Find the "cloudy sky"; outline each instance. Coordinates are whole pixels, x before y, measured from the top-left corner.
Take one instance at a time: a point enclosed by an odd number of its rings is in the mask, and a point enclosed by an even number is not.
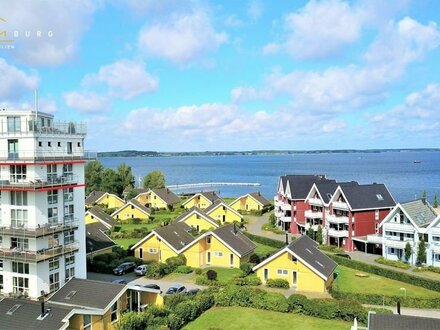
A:
[[[137,0],[51,0],[0,0],[0,33],[0,39],[14,40],[0,43],[0,99],[3,108],[28,108],[33,106],[34,89],[39,88],[39,110],[52,113],[60,120],[88,121],[87,149],[100,151],[128,149],[166,151],[284,149],[298,150],[313,149],[439,147],[440,123],[440,3],[434,0],[296,1],[277,0],[223,1]]]

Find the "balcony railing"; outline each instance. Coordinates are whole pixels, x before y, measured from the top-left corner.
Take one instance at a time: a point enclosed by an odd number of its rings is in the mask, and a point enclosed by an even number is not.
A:
[[[66,150],[21,150],[14,152],[9,152],[4,150],[0,152],[0,161],[11,161],[15,162],[24,161],[62,161],[85,160],[92,160],[97,159],[97,153],[92,151],[74,150],[70,151]]]
[[[415,232],[415,228],[410,224],[392,223],[386,223],[383,225],[383,229],[388,231],[405,232],[413,233]]]
[[[308,210],[306,211],[305,212],[305,216],[306,218],[319,219],[317,218],[321,219],[322,217],[322,212],[320,211],[316,211]]]
[[[21,226],[4,225],[0,225],[0,235],[4,236],[25,237],[34,238],[46,236],[62,232],[68,230],[77,229],[79,225],[79,221],[76,219],[66,219],[63,223],[49,224],[41,225],[37,227]]]
[[[85,135],[87,132],[87,124],[84,122],[62,121],[54,121],[49,125],[42,126],[40,123],[36,122],[34,118],[26,118],[21,121],[19,127],[13,127],[17,129],[8,130],[8,126],[4,119],[1,120],[0,127],[0,135],[23,135],[27,134],[44,135]]]
[[[284,216],[279,219],[283,222],[291,222],[291,216]]]
[[[323,204],[321,199],[317,198],[309,198],[308,201],[309,204],[312,205],[322,206]]]
[[[382,235],[378,235],[377,234],[373,235],[367,235],[367,241],[368,243],[377,244],[381,244],[383,243],[383,239]]]
[[[71,174],[66,174],[68,175],[54,176],[50,175],[46,177],[30,178],[22,179],[12,178],[12,180],[0,180],[0,189],[7,190],[24,190],[22,189],[31,190],[36,190],[49,187],[60,187],[69,185],[73,185],[78,183],[78,176]]]
[[[414,245],[412,240],[405,240],[403,241],[395,239],[390,239],[389,237],[385,237],[384,240],[386,247],[392,247],[396,248],[403,249],[406,247],[406,243],[409,242],[412,247]]]
[[[331,227],[328,231],[328,235],[334,237],[348,237],[348,230],[339,230],[332,228]]]
[[[326,215],[326,219],[329,223],[342,224],[348,224],[349,222],[349,218],[346,216]]]
[[[286,203],[280,205],[281,209],[282,210],[286,211],[291,210],[291,205],[289,204],[284,204]]]
[[[344,210],[348,210],[349,208],[348,209],[348,204],[345,202],[338,202],[336,201],[332,203],[333,208]]]
[[[7,249],[5,248],[0,248],[0,258],[4,259],[27,262],[40,262],[58,256],[77,251],[79,249],[79,245],[76,241],[66,245],[60,245],[36,251],[24,250],[20,250],[16,248]]]

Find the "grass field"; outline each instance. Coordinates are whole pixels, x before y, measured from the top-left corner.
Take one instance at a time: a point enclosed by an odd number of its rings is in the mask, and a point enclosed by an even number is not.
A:
[[[204,269],[204,273],[205,273],[209,270],[213,270],[217,272],[217,280],[220,281],[228,281],[235,275],[241,274],[241,270],[237,268],[227,268],[213,267],[209,267]]]
[[[372,274],[368,274],[368,277],[360,277],[355,275],[358,273],[365,273],[360,271],[342,266],[338,266],[339,274],[335,284],[338,285],[341,291],[361,293],[367,293],[383,295],[400,295],[404,296],[405,292],[399,288],[405,288],[407,297],[432,298],[440,298],[440,293],[402,282],[390,279]]]
[[[128,249],[130,245],[137,243],[140,239],[138,238],[129,238],[127,239],[114,239],[115,243],[121,246],[122,248],[127,249]]]
[[[146,228],[149,230],[151,230],[159,226],[160,224],[160,222],[151,222],[153,223],[148,223],[130,224],[119,223],[116,225],[121,226],[121,231],[131,231],[137,228]]]
[[[234,201],[235,201],[236,198],[234,197],[224,197],[223,200],[224,200],[227,205],[228,203],[228,205]]]
[[[263,255],[272,254],[279,249],[270,246],[264,245],[260,243],[254,242],[256,246],[255,253],[255,254],[259,255]]]
[[[308,330],[315,329],[317,330],[350,329],[351,323],[338,320],[327,320],[289,313],[283,313],[239,307],[217,307],[209,310],[203,314],[197,319],[183,328],[188,330],[211,329],[240,330],[244,329],[263,330],[269,329],[286,330],[295,329]]]

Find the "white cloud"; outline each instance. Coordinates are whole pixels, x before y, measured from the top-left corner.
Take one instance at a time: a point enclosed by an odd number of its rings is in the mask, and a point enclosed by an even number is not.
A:
[[[73,91],[62,94],[66,105],[69,107],[80,112],[89,113],[100,113],[105,112],[110,110],[110,101],[108,97],[92,92],[79,92]]]
[[[271,55],[279,53],[282,49],[281,45],[273,42],[266,44],[263,48],[263,55]]]
[[[33,90],[37,88],[39,80],[38,76],[35,74],[28,74],[15,66],[8,64],[4,59],[0,58],[0,97],[3,102],[8,101],[18,101],[27,94],[33,97]]]
[[[207,12],[203,10],[194,10],[193,12],[185,14],[179,14],[171,15],[167,20],[145,25],[139,34],[138,41],[139,48],[148,55],[164,58],[178,64],[184,64],[194,60],[207,51],[214,50],[227,41],[227,34],[223,32],[217,32],[212,25],[210,18]]]
[[[232,14],[233,15],[229,15],[225,18],[224,25],[227,27],[234,28],[238,28],[243,26],[243,21],[238,18],[237,16]]]
[[[257,20],[262,16],[263,12],[263,5],[261,1],[257,0],[251,0],[248,7],[247,12],[248,16],[253,20]]]
[[[237,103],[250,101],[257,100],[269,100],[272,96],[269,90],[258,90],[252,87],[248,86],[241,86],[234,88],[231,92],[231,98],[233,103]]]
[[[130,99],[139,95],[155,91],[158,87],[158,79],[154,77],[146,71],[145,62],[125,59],[122,59],[111,64],[103,66],[99,69],[98,73],[86,75],[83,80],[83,85],[86,87],[92,87],[93,85],[102,83],[109,87],[109,96],[114,97],[120,97],[124,99]]]
[[[18,31],[18,37],[15,38],[15,49],[11,52],[11,56],[14,60],[18,60],[29,65],[57,66],[63,63],[72,57],[76,52],[82,36],[89,26],[95,6],[91,0],[81,0],[75,1],[65,0],[53,1],[49,3],[40,1],[24,0],[26,1],[11,1],[6,5],[2,5],[2,16],[7,22],[4,26],[11,35],[14,31]],[[30,31],[30,37],[25,37],[25,31]],[[41,31],[41,37],[37,37],[37,31]],[[48,37],[50,32],[53,33],[52,37]]]

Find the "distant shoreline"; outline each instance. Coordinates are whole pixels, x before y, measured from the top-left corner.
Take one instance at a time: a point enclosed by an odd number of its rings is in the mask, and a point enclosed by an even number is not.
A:
[[[245,151],[216,151],[194,152],[164,152],[146,151],[128,150],[104,152],[98,152],[98,157],[174,157],[197,156],[244,156],[267,155],[284,155],[307,154],[323,154],[358,153],[373,153],[396,152],[439,152],[440,148],[404,148],[402,149],[352,149],[330,150],[267,150]]]

